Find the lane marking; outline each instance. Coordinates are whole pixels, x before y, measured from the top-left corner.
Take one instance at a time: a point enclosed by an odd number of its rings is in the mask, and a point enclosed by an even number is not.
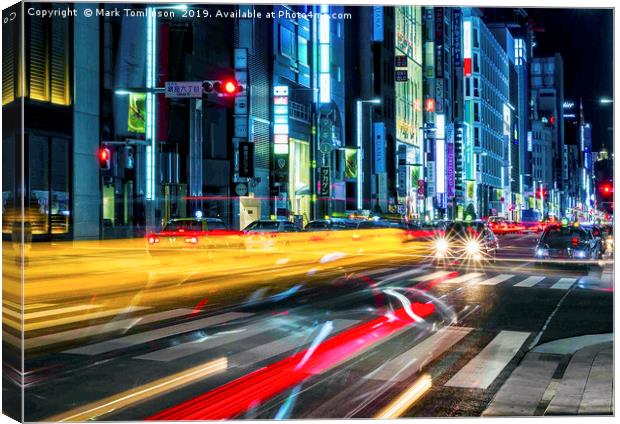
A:
[[[163,362],[168,362],[194,354],[230,343],[239,341],[282,326],[282,322],[276,319],[270,319],[266,321],[261,319],[261,320],[237,331],[223,334],[217,334],[209,335],[203,339],[191,342],[184,343],[174,346],[134,357],[134,359]]]
[[[543,276],[530,276],[524,280],[514,285],[514,287],[532,287],[539,283],[540,282],[546,278]]]
[[[561,278],[549,288],[553,289],[566,290],[570,288],[577,280],[574,278]]]
[[[390,267],[388,268],[383,268],[375,270],[368,272],[361,270],[360,273],[366,276],[372,276],[387,272],[394,270],[398,268]]]
[[[496,285],[513,277],[515,275],[513,274],[500,274],[493,277],[483,281],[482,281],[477,284],[484,285]]]
[[[85,405],[48,418],[42,421],[49,422],[61,422],[74,421],[81,422],[90,420],[131,405],[160,395],[179,387],[187,385],[217,373],[226,371],[228,367],[228,360],[224,357],[209,362],[167,377],[161,378],[152,382]]]
[[[284,338],[244,351],[240,352],[229,357],[229,363],[233,366],[248,366],[268,359],[296,348],[301,348],[311,342],[307,337],[316,327],[300,333],[293,334]],[[359,323],[358,320],[335,319],[334,322],[334,327],[332,334],[345,329]]]
[[[115,315],[122,315],[127,313],[141,311],[141,310],[150,309],[150,307],[136,306],[131,306],[129,307],[106,310],[61,318],[54,319],[31,323],[24,323],[24,331],[30,331],[45,328],[50,328],[82,321],[87,321],[95,319],[103,318]]]
[[[521,332],[509,331],[503,330],[492,341],[444,385],[448,387],[459,387],[466,388],[487,389],[505,367],[513,358],[530,335],[530,332]]]
[[[437,358],[471,332],[474,329],[467,327],[445,327],[440,330],[405,352],[389,361],[372,373],[364,378],[387,381],[392,380],[400,382],[408,378],[412,375],[420,371],[428,364]]]
[[[162,328],[130,335],[65,351],[62,353],[88,355],[96,355],[141,344],[171,336],[189,332],[234,320],[251,316],[254,314],[246,313],[229,312],[223,314],[178,324]]]
[[[441,283],[454,284],[473,282],[471,281],[485,274],[481,273],[473,272],[474,273],[469,273],[450,279],[448,279],[444,281]]]
[[[431,280],[447,275],[451,273],[451,271],[439,271],[423,276],[414,278],[412,281],[416,281],[423,282]]]
[[[59,315],[74,312],[100,308],[102,305],[88,305],[84,304],[82,305],[76,305],[63,308],[47,310],[35,312],[26,312],[24,315],[24,320],[34,319],[48,316]],[[17,318],[21,318],[21,313],[14,312],[13,310],[7,308],[3,308],[3,312],[9,315]]]
[[[128,318],[101,324],[64,331],[52,334],[29,338],[25,338],[25,348],[28,349],[41,347],[77,339],[128,329],[136,325],[144,325],[182,316],[192,314],[192,309],[176,309],[167,311],[148,314],[140,317]]]

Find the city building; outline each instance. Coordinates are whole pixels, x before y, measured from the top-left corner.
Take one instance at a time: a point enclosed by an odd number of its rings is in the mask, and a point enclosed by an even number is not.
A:
[[[464,13],[463,30],[464,73],[465,77],[464,118],[468,135],[465,139],[464,156],[467,207],[472,206],[477,216],[485,216],[505,213],[504,183],[508,141],[510,133],[509,78],[509,60],[508,55],[481,18],[479,10],[466,8]]]
[[[553,167],[554,172],[552,186],[548,187],[549,191],[553,190],[555,197],[554,202],[559,204],[559,209],[564,210],[570,202],[566,194],[566,186],[569,176],[562,171],[566,167],[563,167],[564,126],[563,109],[564,98],[563,83],[563,63],[560,53],[550,57],[533,57],[530,67],[531,75],[531,104],[533,112],[532,121],[538,120],[550,126],[552,131]]]

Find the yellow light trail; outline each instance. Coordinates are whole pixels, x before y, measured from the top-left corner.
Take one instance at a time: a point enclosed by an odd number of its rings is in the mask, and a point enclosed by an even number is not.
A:
[[[373,417],[376,419],[394,419],[400,417],[405,412],[418,400],[432,387],[432,378],[428,375],[423,375],[411,386]]]
[[[152,382],[88,404],[70,410],[43,420],[45,422],[80,422],[94,419],[101,416],[155,397],[184,385],[187,385],[212,375],[226,370],[228,366],[228,362],[227,358],[219,358],[207,363]]]

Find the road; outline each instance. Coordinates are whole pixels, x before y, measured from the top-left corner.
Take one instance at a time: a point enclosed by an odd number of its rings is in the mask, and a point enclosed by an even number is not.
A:
[[[312,266],[293,255],[271,252],[263,258],[265,263],[282,265],[276,273],[257,266],[236,274],[205,276],[186,263],[176,282],[165,267],[150,269],[146,288],[137,292],[129,285],[125,291],[115,288],[112,295],[97,297],[93,288],[68,302],[54,302],[52,298],[35,298],[26,306],[26,421],[139,420],[149,418],[173,420],[239,418],[335,418],[480,416],[530,348],[554,339],[612,332],[613,287],[600,279],[601,267],[573,268],[564,264],[535,265],[530,260],[536,235],[509,235],[501,237],[498,262],[474,268],[437,268],[418,253],[430,250],[429,242],[400,246],[400,251],[370,252],[366,255],[324,254],[311,259]],[[229,280],[244,281],[244,277],[265,283],[256,287],[223,284]],[[149,297],[149,289],[174,294],[176,298],[160,295]],[[4,320],[4,350],[7,355],[7,324]],[[107,306],[102,311],[91,307],[98,302]],[[247,257],[237,257],[240,266],[247,263]],[[166,281],[165,290],[152,281]],[[131,260],[128,252],[118,257]],[[5,302],[5,312],[13,307]]]

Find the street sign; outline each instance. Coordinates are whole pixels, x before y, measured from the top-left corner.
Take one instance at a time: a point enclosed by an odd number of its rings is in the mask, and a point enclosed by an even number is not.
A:
[[[407,63],[407,56],[405,55],[396,55],[395,58],[395,67],[400,67],[405,68],[408,66]]]
[[[235,192],[237,195],[242,197],[247,195],[248,191],[247,185],[244,183],[240,183],[235,185]]]
[[[408,71],[406,70],[395,70],[395,80],[398,82],[404,82],[408,81]]]
[[[320,167],[319,176],[319,197],[329,197],[330,193],[330,183],[331,185],[330,176],[330,167]]]
[[[187,81],[181,82],[169,81],[165,83],[165,98],[202,98],[203,94],[202,81]]]
[[[246,178],[250,178],[254,177],[254,144],[249,142],[239,142],[239,177]]]

